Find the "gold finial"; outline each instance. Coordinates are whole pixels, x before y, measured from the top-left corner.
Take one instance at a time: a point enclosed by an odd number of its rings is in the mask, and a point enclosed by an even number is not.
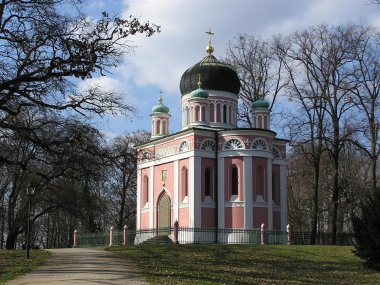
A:
[[[211,31],[211,29],[210,27],[208,32],[205,33],[209,35],[209,42],[207,47],[206,48],[206,52],[210,54],[212,54],[212,53],[214,50],[214,48],[211,43],[211,36],[215,34]]]
[[[201,80],[201,76],[199,73],[198,87],[199,88],[201,88],[202,85]]]

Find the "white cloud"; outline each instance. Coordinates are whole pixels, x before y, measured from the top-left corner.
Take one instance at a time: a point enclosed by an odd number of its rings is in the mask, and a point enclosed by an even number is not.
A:
[[[107,76],[102,76],[94,78],[83,80],[78,85],[79,90],[83,91],[92,88],[97,87],[107,91],[114,92],[122,95],[126,102],[127,102],[131,105],[136,106],[146,105],[146,103],[141,100],[137,99],[137,98],[133,93],[133,88],[129,85],[127,80],[122,81],[113,77]]]
[[[138,37],[133,39],[138,46],[135,57],[129,59],[128,63],[133,69],[132,79],[139,85],[155,85],[168,93],[179,94],[179,83],[181,75],[186,69],[200,60],[206,55],[204,50],[207,43],[206,31],[210,26],[215,33],[213,40],[215,48],[214,54],[218,57],[222,56],[230,40],[239,33],[246,33],[264,37],[269,37],[274,34],[279,33],[287,34],[298,29],[321,23],[339,24],[349,21],[362,21],[374,14],[375,7],[368,5],[367,1],[339,0],[304,1],[300,0],[276,1],[222,0],[223,1],[209,0],[202,1],[194,0],[132,0],[124,2],[125,8],[122,14],[126,17],[131,14],[141,16],[142,20],[146,19],[161,26],[162,32],[150,38]]]
[[[150,124],[149,112],[151,107],[157,103],[158,91],[163,90],[165,97],[165,104],[172,108],[171,129],[179,131],[181,123],[181,117],[178,111],[180,107],[180,96],[179,85],[181,76],[185,70],[202,59],[206,55],[205,50],[208,39],[205,33],[210,27],[215,33],[213,43],[215,50],[214,55],[219,58],[223,57],[229,42],[239,33],[245,33],[266,38],[278,33],[286,34],[314,25],[323,23],[332,24],[344,24],[348,22],[359,23],[369,23],[380,27],[380,10],[378,6],[369,4],[370,0],[230,0],[124,0],[120,14],[126,18],[130,15],[140,16],[141,20],[161,25],[162,32],[149,38],[142,35],[129,38],[137,47],[135,56],[127,56],[125,65],[121,66],[112,76],[116,81],[101,79],[97,79],[107,86],[127,90],[129,95],[142,104],[148,104],[138,110],[142,118],[139,122],[139,128],[149,128]]]

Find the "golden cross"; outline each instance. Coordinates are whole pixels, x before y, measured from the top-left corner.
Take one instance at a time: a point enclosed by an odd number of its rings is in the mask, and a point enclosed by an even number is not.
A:
[[[211,43],[211,36],[215,34],[211,31],[211,29],[210,27],[208,32],[205,33],[209,35],[209,43]]]

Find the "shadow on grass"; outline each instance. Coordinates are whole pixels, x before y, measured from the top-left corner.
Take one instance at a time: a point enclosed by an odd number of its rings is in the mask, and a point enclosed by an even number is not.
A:
[[[266,246],[244,245],[178,245],[162,246],[144,245],[142,246],[133,246],[126,248],[112,249],[112,251],[118,252],[135,261],[152,282],[160,284],[216,284],[220,283],[235,284],[290,284],[294,283],[303,284],[380,284],[380,273],[363,269],[360,260],[352,254],[350,247],[310,246]]]

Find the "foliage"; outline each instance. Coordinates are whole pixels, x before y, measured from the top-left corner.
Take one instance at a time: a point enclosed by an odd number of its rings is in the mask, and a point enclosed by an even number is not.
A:
[[[137,157],[136,146],[144,143],[148,141],[150,137],[150,134],[144,131],[138,131],[133,133],[114,138],[110,143],[109,147],[110,157],[110,165],[108,169],[107,187],[104,190],[104,198],[108,201],[110,214],[112,220],[112,224],[115,225],[118,230],[122,230],[125,224],[130,228],[135,228],[136,212],[136,204],[137,164]]]
[[[271,109],[274,104],[276,97],[287,84],[287,80],[284,77],[282,63],[279,59],[272,41],[265,41],[259,38],[245,34],[240,34],[233,39],[235,40],[229,42],[229,46],[226,52],[227,56],[225,61],[235,67],[239,77],[241,86],[239,94],[239,100],[238,117],[241,123],[248,127],[253,127],[252,116],[251,111],[253,102],[259,98],[272,99]]]
[[[32,250],[30,253],[30,258],[28,261],[25,257],[25,251],[20,250],[14,251],[4,250],[0,250],[0,284],[2,284],[9,280],[16,278],[19,275],[23,273],[28,272],[35,268],[46,260],[50,256],[49,252],[41,250]]]
[[[351,247],[325,246],[279,246],[225,245],[179,245],[163,246],[142,245],[138,246],[109,248],[110,250],[136,262],[152,283],[158,284],[294,284],[376,284],[380,279],[380,274],[370,270],[362,269],[359,259],[354,256]]]
[[[352,220],[355,238],[356,242],[355,247],[355,252],[358,256],[364,260],[366,265],[380,271],[380,189],[373,193],[366,202],[363,203],[361,209],[361,215],[355,215]]]
[[[3,2],[0,8],[0,167],[2,173],[0,180],[1,233],[0,247],[3,247],[3,236],[6,235],[6,248],[13,249],[19,236],[25,233],[27,217],[27,202],[30,197],[32,204],[31,222],[43,230],[34,236],[32,231],[32,239],[38,239],[43,231],[47,232],[46,243],[52,239],[52,246],[68,246],[73,227],[81,227],[88,231],[103,230],[105,206],[101,199],[101,191],[109,156],[104,139],[97,129],[89,125],[93,115],[117,114],[132,115],[135,108],[125,101],[124,95],[104,90],[97,86],[79,89],[77,83],[88,78],[107,75],[111,69],[119,65],[126,55],[134,52],[130,38],[137,34],[150,36],[159,31],[159,26],[141,22],[138,18],[131,16],[126,19],[111,16],[104,12],[97,21],[81,13],[83,0],[66,0],[32,1],[12,0]],[[25,194],[30,187],[35,190],[32,198]]]

